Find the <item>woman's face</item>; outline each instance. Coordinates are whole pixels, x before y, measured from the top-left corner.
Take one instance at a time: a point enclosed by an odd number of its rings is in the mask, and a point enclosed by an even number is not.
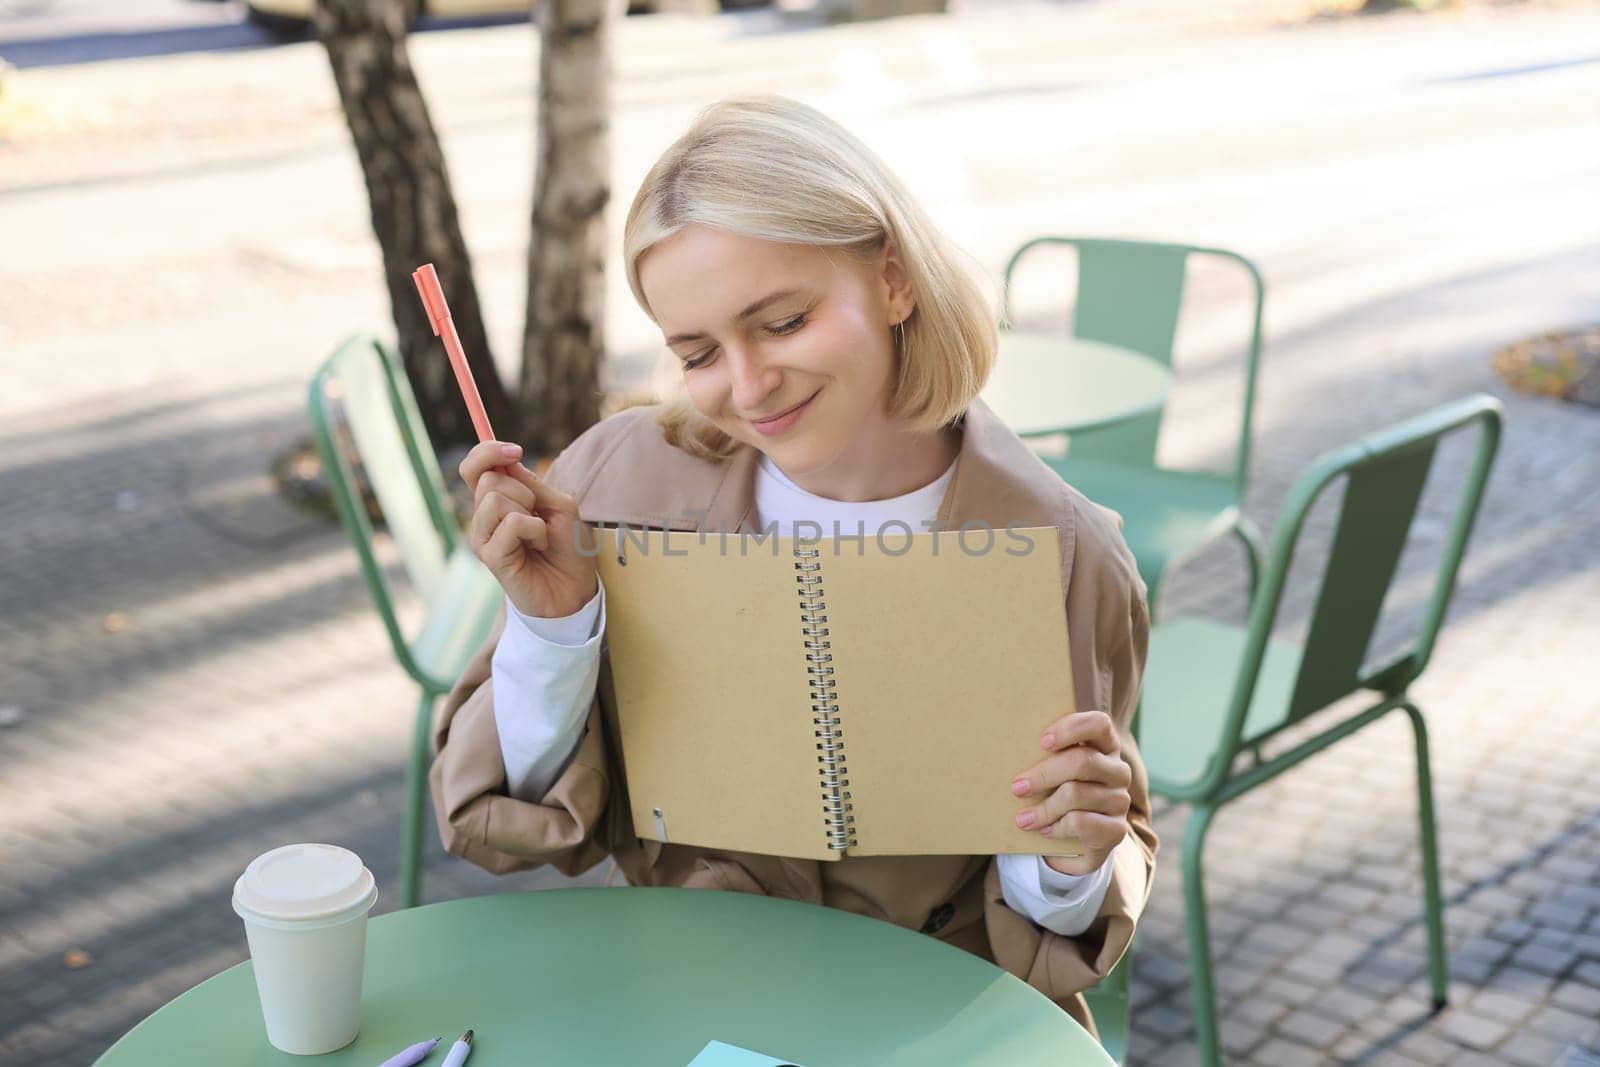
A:
[[[640,285],[671,350],[682,364],[683,379],[693,406],[725,433],[766,453],[792,478],[853,461],[894,432],[887,408],[896,372],[891,328],[910,313],[913,301],[897,257],[880,251],[871,263],[808,246],[781,244],[691,224],[650,249],[640,260]]]

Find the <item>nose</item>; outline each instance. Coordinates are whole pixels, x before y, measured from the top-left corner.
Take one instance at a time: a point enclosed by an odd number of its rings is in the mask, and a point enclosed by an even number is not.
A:
[[[731,375],[731,399],[735,407],[743,413],[764,412],[767,399],[781,386],[781,371],[768,365],[749,348],[729,346],[725,351]]]

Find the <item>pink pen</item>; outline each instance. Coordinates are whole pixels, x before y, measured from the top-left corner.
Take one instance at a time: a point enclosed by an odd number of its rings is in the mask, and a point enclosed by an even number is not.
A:
[[[495,440],[493,433],[433,265],[428,263],[414,271],[413,276],[434,333],[443,338],[446,350],[480,442]]]

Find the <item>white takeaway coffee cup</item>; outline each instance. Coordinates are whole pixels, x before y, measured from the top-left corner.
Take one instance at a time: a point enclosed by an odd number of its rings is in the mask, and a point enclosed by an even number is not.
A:
[[[235,884],[232,902],[235,911],[243,918],[268,1039],[275,1048],[290,1054],[317,1055],[340,1049],[355,1040],[360,1027],[360,1005],[367,916],[378,895],[373,876],[354,852],[333,845],[305,843],[285,846],[266,852],[251,862]]]

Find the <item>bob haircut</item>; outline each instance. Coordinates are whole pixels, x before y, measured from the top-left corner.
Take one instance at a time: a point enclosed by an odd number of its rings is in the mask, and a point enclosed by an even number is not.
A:
[[[692,223],[752,238],[839,251],[866,260],[886,246],[899,252],[916,304],[903,323],[889,413],[920,431],[931,432],[955,422],[981,390],[996,357],[997,327],[992,305],[956,247],[938,231],[904,186],[864,143],[818,110],[779,95],[761,94],[728,99],[706,108],[650,169],[632,203],[625,223],[624,252],[628,281],[638,303],[655,322],[639,281],[639,261],[650,248]],[[656,418],[670,443],[691,454],[717,460],[731,455],[738,443],[695,411],[679,381]]]

